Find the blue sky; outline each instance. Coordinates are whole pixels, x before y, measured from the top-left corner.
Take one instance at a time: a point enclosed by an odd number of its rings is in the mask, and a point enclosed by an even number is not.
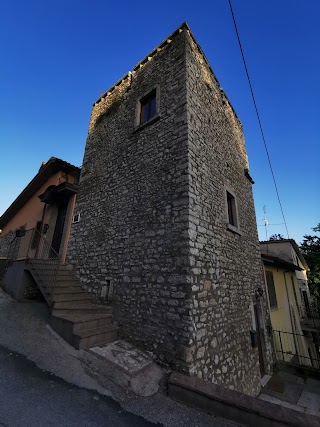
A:
[[[47,2],[18,0],[14,2],[2,2],[0,20],[1,58],[0,101],[0,133],[1,151],[0,174],[0,215],[4,211],[34,176],[41,164],[52,156],[58,157],[81,166],[92,104],[97,98],[177,27],[186,20],[206,55],[217,77],[228,96],[243,124],[252,177],[255,181],[254,194],[260,239],[266,238],[262,220],[264,204],[270,224],[278,224],[283,222],[247,82],[227,0],[195,1],[164,1],[160,3],[123,1],[115,2],[80,0]],[[319,167],[320,32],[319,27],[320,4],[318,0],[301,1],[295,0],[270,0],[266,2],[251,0],[232,0],[233,6],[284,210],[290,236],[300,243],[303,235],[311,233],[311,228],[320,222]],[[277,233],[285,234],[284,225],[268,226],[268,234]]]

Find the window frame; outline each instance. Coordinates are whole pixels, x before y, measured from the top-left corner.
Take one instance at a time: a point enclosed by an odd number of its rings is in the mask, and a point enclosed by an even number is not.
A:
[[[139,99],[136,106],[135,124],[134,126],[135,130],[139,130],[150,124],[154,123],[156,121],[160,118],[160,90],[159,85],[154,85],[152,89],[145,92]],[[144,102],[150,99],[155,99],[155,114],[149,117],[144,121],[142,121],[142,116],[144,108]],[[149,104],[150,113],[152,110],[152,104]]]
[[[224,186],[225,198],[226,220],[227,228],[232,231],[240,235],[242,235],[240,229],[238,211],[237,199],[235,193],[230,187],[226,186]]]
[[[277,295],[274,280],[274,276],[272,271],[268,270],[265,271],[266,284],[270,309],[271,311],[275,311],[278,310],[278,306]],[[268,280],[268,278],[270,278],[273,280]]]
[[[156,103],[157,96],[156,89],[153,89],[149,94],[140,99],[140,110],[139,125],[143,125],[148,122],[155,117],[156,117],[157,113],[157,101]],[[145,117],[146,114],[146,119]]]

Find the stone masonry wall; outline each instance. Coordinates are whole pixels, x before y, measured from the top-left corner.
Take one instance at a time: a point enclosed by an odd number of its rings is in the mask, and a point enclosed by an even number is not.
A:
[[[124,337],[154,353],[158,359],[188,371],[188,351],[191,322],[190,301],[188,242],[188,181],[185,34],[181,33],[158,49],[155,56],[119,81],[93,108],[75,209],[75,214],[81,213],[81,222],[72,225],[67,257],[76,267],[83,286],[99,296],[103,287],[107,286],[113,289],[114,316]],[[139,100],[155,88],[157,92],[157,116],[148,124],[137,128],[135,124]]]
[[[250,179],[245,174],[248,164],[241,124],[185,24],[156,49],[95,103],[92,113],[75,209],[81,216],[80,222],[72,225],[67,257],[74,266],[84,287],[99,298],[107,286],[113,293],[114,314],[123,336],[153,354],[160,361],[171,364],[174,368],[255,396],[260,388],[259,356],[257,348],[251,347],[252,306],[255,302],[260,308],[264,361],[268,372],[272,363],[270,339],[265,330],[264,298],[257,300],[257,289],[265,287],[260,256]],[[138,101],[153,90],[157,91],[157,116],[144,126],[136,127]],[[237,232],[227,229],[226,188],[233,192],[237,201],[239,228]]]
[[[192,277],[193,316],[196,327],[195,360],[192,372],[202,378],[251,395],[256,395],[260,389],[259,357],[257,348],[251,348],[250,331],[253,327],[251,306],[255,301],[264,312],[264,302],[256,301],[257,287],[265,288],[257,232],[256,221],[250,180],[245,175],[248,163],[241,124],[191,36],[187,44],[187,74],[189,166],[190,181],[189,186],[190,205],[189,224]],[[239,224],[239,233],[227,228],[227,217],[226,194],[227,189],[232,191],[236,198]],[[265,323],[262,319],[266,371],[270,371],[272,362],[272,350],[269,336],[265,330]],[[263,319],[266,313],[261,313]]]

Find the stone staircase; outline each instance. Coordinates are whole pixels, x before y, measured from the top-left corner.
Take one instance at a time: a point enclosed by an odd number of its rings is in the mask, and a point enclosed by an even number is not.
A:
[[[105,345],[117,339],[118,335],[118,328],[112,324],[112,308],[107,306],[96,303],[93,299],[86,291],[82,289],[79,280],[74,277],[68,266],[64,265],[59,265],[56,259],[49,260],[29,259],[28,264],[28,270],[32,276],[52,311],[50,324],[53,329],[64,339],[70,344],[77,349],[89,348],[95,346]]]

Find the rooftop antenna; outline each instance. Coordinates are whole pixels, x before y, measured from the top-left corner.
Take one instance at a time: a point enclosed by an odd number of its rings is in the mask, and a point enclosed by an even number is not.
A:
[[[262,220],[263,221],[263,225],[257,225],[260,227],[265,227],[265,239],[267,242],[268,238],[268,226],[273,226],[284,225],[284,223],[269,223],[266,216],[266,207],[264,204],[263,208],[264,216]]]
[[[263,220],[265,229],[266,240],[268,239],[268,235],[267,231],[268,221],[266,217],[266,207],[264,204],[263,208],[264,216]]]

